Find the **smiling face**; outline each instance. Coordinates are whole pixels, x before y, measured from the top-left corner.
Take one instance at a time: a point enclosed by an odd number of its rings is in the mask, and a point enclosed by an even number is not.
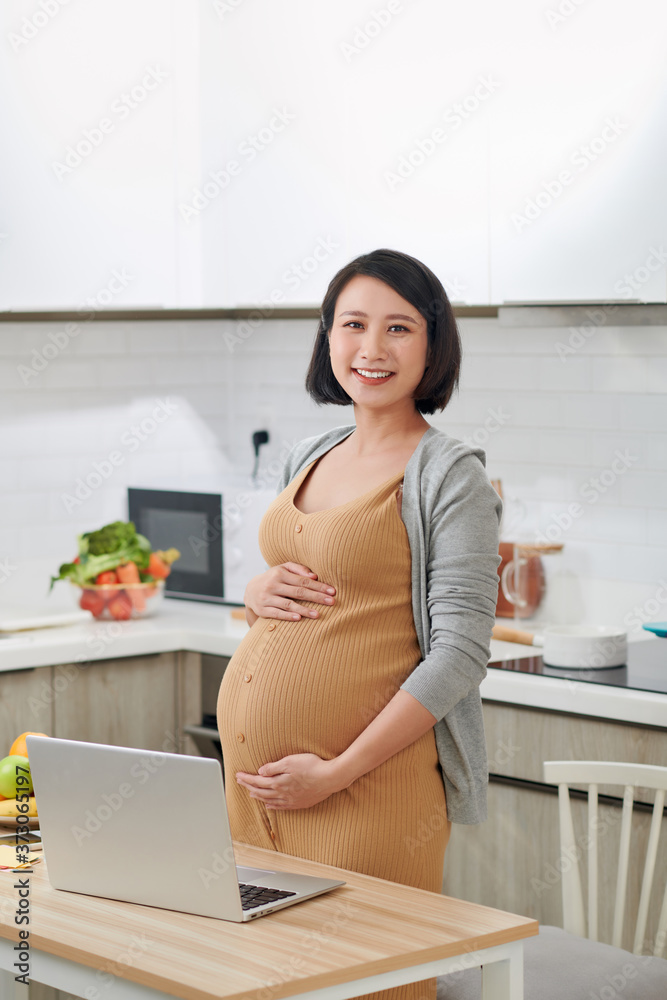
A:
[[[347,283],[338,296],[333,322],[329,335],[331,363],[334,376],[356,405],[384,408],[407,408],[414,411],[414,391],[421,381],[425,370],[428,347],[426,319],[390,286],[375,278],[357,275]]]

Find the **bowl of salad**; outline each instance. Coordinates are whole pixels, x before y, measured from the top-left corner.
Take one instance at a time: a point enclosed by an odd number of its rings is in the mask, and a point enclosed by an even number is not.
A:
[[[79,606],[91,612],[95,618],[105,620],[126,620],[146,617],[154,613],[164,597],[165,581],[171,570],[171,565],[181,556],[177,549],[153,550],[147,538],[137,532],[134,523],[117,521],[93,532],[78,535],[78,554],[72,562],[61,564],[58,575],[51,578],[51,587],[60,579],[68,580],[75,587]]]

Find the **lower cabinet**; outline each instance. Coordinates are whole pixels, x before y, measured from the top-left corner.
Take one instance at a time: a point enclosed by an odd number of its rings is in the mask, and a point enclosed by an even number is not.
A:
[[[490,765],[488,822],[475,826],[454,826],[446,852],[443,890],[446,894],[529,916],[545,924],[562,925],[561,872],[572,864],[574,859],[560,853],[557,790],[542,782],[542,765],[545,760],[614,760],[667,765],[667,731],[493,703],[484,703],[487,749]],[[619,789],[601,786],[599,810],[599,936],[601,941],[611,941],[621,820]],[[638,794],[633,817],[630,870],[626,906],[629,928],[633,928],[637,911],[651,818],[650,807]],[[586,906],[587,866],[587,798],[583,792],[573,800],[573,817]],[[657,930],[664,883],[659,877],[649,913],[646,951]],[[667,818],[663,819],[662,839],[656,865],[657,873],[667,871]],[[629,930],[622,945],[632,951],[632,936]]]
[[[184,730],[186,726],[202,722],[201,656],[187,651],[166,653],[0,672],[0,737],[6,746],[5,755],[16,736],[26,731],[42,732],[54,737],[169,752],[199,754],[196,745]]]
[[[160,655],[107,660],[86,664],[69,664],[54,667],[54,687],[60,692],[54,704],[53,735],[60,738],[179,753],[177,713],[176,653],[165,653]]]
[[[196,746],[184,731],[184,726],[201,719],[201,683],[199,654],[171,652],[159,654],[54,666],[52,683],[54,694],[51,734],[56,737],[167,752],[197,754]]]
[[[52,736],[52,725],[53,706],[55,694],[51,667],[40,667],[33,669],[11,671],[0,673],[0,738],[2,742],[0,758],[6,756],[15,738],[25,731],[42,732]]]

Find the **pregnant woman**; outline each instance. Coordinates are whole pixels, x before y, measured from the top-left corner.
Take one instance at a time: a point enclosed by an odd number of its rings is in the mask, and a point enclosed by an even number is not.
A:
[[[421,262],[396,251],[378,250],[357,258],[336,274],[327,291],[305,386],[316,402],[354,406],[355,423],[297,443],[287,459],[279,495],[266,512],[260,528],[260,547],[269,569],[249,582],[244,598],[250,630],[229,662],[220,690],[217,709],[232,835],[240,841],[440,893],[445,850],[452,822],[477,824],[485,818],[487,770],[479,685],[485,674],[497,595],[498,533],[501,503],[484,472],[485,455],[429,425],[423,416],[445,408],[458,382],[461,348],[452,308],[438,278]],[[383,999],[406,1000],[435,996],[434,980],[382,992]]]

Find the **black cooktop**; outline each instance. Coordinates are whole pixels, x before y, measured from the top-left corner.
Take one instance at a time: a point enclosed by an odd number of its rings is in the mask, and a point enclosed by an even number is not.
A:
[[[503,661],[490,661],[489,667],[558,678],[667,694],[667,639],[656,638],[628,643],[628,660],[626,665],[607,669],[588,669],[558,668],[545,665],[541,655],[536,655]]]

